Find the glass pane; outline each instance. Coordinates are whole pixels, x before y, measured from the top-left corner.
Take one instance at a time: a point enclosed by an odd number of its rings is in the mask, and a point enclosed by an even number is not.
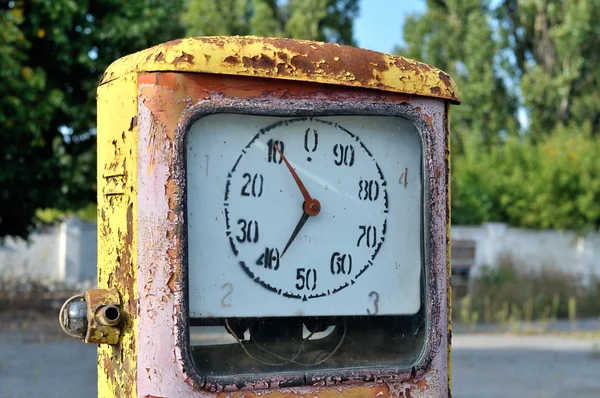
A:
[[[372,116],[284,117],[220,114],[202,117],[191,127],[186,139],[187,177],[190,336],[194,361],[200,373],[209,377],[289,372],[299,372],[301,380],[313,370],[348,368],[382,366],[411,366],[421,354],[426,334],[423,293],[423,270],[422,147],[420,137],[414,125],[405,118]]]

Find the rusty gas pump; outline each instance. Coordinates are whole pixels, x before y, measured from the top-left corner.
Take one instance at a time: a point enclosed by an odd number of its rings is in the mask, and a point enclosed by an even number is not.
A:
[[[105,71],[98,88],[98,288],[68,300],[61,312],[61,324],[68,334],[98,347],[98,388],[101,397],[293,396],[414,397],[450,396],[449,181],[449,105],[460,101],[452,78],[438,69],[409,59],[334,44],[253,37],[212,37],[176,40],[118,59]]]

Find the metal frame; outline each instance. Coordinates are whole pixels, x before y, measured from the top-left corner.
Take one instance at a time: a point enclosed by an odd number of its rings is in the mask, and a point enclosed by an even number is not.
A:
[[[436,397],[449,395],[450,364],[449,239],[449,146],[448,119],[449,99],[428,98],[429,90],[436,88],[423,82],[422,95],[409,95],[380,90],[317,83],[318,79],[301,82],[250,77],[248,72],[240,76],[173,72],[132,73],[113,77],[98,88],[98,252],[98,288],[117,288],[121,299],[123,319],[118,344],[98,346],[98,390],[101,397],[175,396],[184,397],[214,396],[249,397],[268,395],[272,397],[318,396],[324,398],[344,396],[365,397]],[[186,128],[184,124],[199,106],[231,112],[234,104],[249,104],[259,109],[266,109],[274,104],[291,115],[311,109],[315,112],[338,111],[373,113],[376,108],[385,113],[405,112],[404,116],[416,121],[423,139],[423,178],[428,187],[423,193],[430,225],[428,236],[432,244],[427,250],[433,277],[427,279],[429,318],[438,320],[436,325],[428,324],[427,355],[422,357],[424,368],[404,369],[403,373],[391,374],[391,369],[366,369],[370,373],[359,378],[350,370],[334,377],[320,374],[307,386],[286,387],[287,378],[271,376],[271,384],[264,382],[207,386],[202,379],[193,375],[182,342],[181,330],[187,327],[184,270],[186,226],[181,174],[177,175],[175,161],[184,162],[181,150]]]
[[[267,99],[259,100],[212,99],[201,101],[187,109],[181,117],[175,131],[174,146],[174,166],[173,175],[177,190],[181,193],[178,206],[182,223],[178,252],[182,254],[181,280],[183,284],[183,296],[179,303],[177,344],[182,354],[183,366],[195,387],[213,392],[222,390],[227,386],[235,385],[237,389],[264,389],[263,385],[281,387],[316,385],[324,381],[326,385],[335,382],[339,384],[374,381],[404,374],[417,377],[427,371],[434,355],[440,346],[439,331],[448,327],[440,322],[441,302],[431,298],[436,296],[438,278],[446,277],[438,273],[431,253],[446,243],[440,241],[431,227],[431,212],[435,210],[435,189],[430,182],[436,173],[431,160],[432,153],[441,148],[434,148],[434,132],[418,111],[408,103],[345,101],[322,101]],[[420,136],[422,161],[422,227],[421,246],[423,262],[421,301],[425,316],[426,336],[422,351],[416,362],[410,367],[390,366],[344,369],[337,371],[328,371],[294,372],[289,372],[252,376],[221,376],[208,378],[198,373],[191,357],[189,338],[189,295],[187,243],[187,208],[185,138],[191,126],[202,117],[220,113],[232,113],[265,116],[336,116],[343,115],[404,117],[414,124]]]

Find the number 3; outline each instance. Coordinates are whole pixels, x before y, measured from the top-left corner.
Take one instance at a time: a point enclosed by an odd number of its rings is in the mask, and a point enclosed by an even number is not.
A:
[[[370,309],[367,309],[368,316],[369,315],[377,315],[379,311],[378,305],[379,299],[379,294],[375,291],[371,291],[369,294],[369,298],[375,297],[374,298],[373,302],[374,310],[372,313]]]

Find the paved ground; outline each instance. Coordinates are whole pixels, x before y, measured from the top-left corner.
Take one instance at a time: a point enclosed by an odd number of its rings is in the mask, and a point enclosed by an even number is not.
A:
[[[511,396],[533,398],[573,397],[582,398],[600,398],[600,339],[577,339],[556,335],[519,336],[495,334],[456,334],[454,338],[453,361],[453,374],[454,398],[490,398]],[[0,327],[0,398],[43,396],[47,398],[80,398],[96,397],[96,348],[63,338],[60,331],[53,331],[52,321],[47,325],[42,325],[43,334],[36,331],[39,325],[26,324],[16,328]]]
[[[494,398],[498,397],[557,398],[600,398],[600,339],[574,339],[553,335],[519,336],[487,334],[460,334],[453,337],[453,396],[460,398]]]

